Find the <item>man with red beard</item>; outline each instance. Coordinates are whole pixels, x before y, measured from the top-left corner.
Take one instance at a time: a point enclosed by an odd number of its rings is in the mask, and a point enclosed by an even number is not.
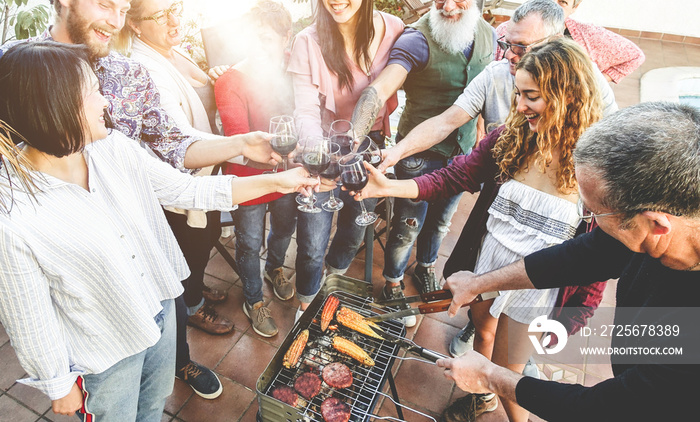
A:
[[[109,117],[114,128],[147,146],[156,156],[182,171],[194,172],[198,168],[213,165],[241,156],[257,162],[269,162],[274,165],[281,158],[273,152],[269,144],[269,135],[259,132],[225,137],[212,135],[211,139],[202,139],[184,134],[160,106],[159,94],[146,69],[138,63],[110,50],[111,39],[124,27],[126,13],[130,7],[130,0],[51,0],[56,12],[56,21],[46,32],[30,41],[54,41],[71,44],[84,44],[89,48],[95,71],[99,81],[101,94],[109,101]],[[176,301],[177,325],[177,340],[176,375],[193,388],[198,395],[211,400],[222,393],[222,386],[216,375],[209,369],[190,360],[189,349],[186,338],[187,308],[180,296]],[[208,316],[212,324],[223,323],[232,324],[215,315]],[[0,49],[0,58],[6,50],[23,40],[5,44]]]
[[[393,47],[388,65],[371,85],[365,89],[354,111],[353,120],[357,137],[366,134],[385,101],[402,86],[406,94],[406,106],[401,116],[396,137],[397,143],[420,123],[441,113],[451,106],[467,85],[492,61],[496,45],[495,31],[481,17],[481,12],[475,0],[435,0],[430,12],[404,31]],[[386,282],[384,297],[396,299],[402,297],[403,278],[413,244],[417,240],[416,267],[413,274],[421,293],[439,289],[434,267],[440,245],[459,202],[461,194],[445,200],[431,202],[396,199],[390,235],[386,245],[384,275]],[[395,165],[396,175],[399,179],[410,179],[446,166],[455,155],[469,153],[476,140],[476,122],[472,121],[454,130],[441,142],[424,151],[413,151]],[[408,317],[403,322],[408,326],[415,326],[415,317]]]

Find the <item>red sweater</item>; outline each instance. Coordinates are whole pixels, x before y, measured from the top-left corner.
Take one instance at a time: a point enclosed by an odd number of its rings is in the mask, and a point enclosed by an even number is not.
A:
[[[230,69],[215,82],[215,94],[217,106],[221,117],[225,136],[248,133],[254,131],[269,132],[269,121],[272,116],[292,113],[293,109],[286,104],[288,97],[275,92],[270,92],[270,86],[257,86],[254,80],[236,69]],[[227,163],[223,170],[225,174],[232,174],[242,177],[262,174],[266,170],[238,164]],[[245,206],[265,203],[275,200],[283,195],[278,193],[273,193],[239,204]]]

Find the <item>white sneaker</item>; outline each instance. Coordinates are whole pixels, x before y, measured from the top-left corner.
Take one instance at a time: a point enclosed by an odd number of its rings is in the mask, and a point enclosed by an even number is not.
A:
[[[387,300],[396,299],[403,299],[404,297],[403,290],[400,286],[390,287],[387,283],[382,290],[383,297]],[[402,318],[402,323],[408,328],[415,326],[417,322],[417,319],[415,315],[411,315]]]
[[[522,375],[532,377],[536,379],[540,379],[539,369],[538,368],[532,357],[530,357],[527,362],[523,370]]]
[[[296,323],[302,315],[304,311],[299,308],[298,308],[296,312],[294,322]]]
[[[417,323],[417,319],[416,316],[412,315],[411,316],[407,316],[402,318],[402,321],[404,325],[408,328],[414,327]]]

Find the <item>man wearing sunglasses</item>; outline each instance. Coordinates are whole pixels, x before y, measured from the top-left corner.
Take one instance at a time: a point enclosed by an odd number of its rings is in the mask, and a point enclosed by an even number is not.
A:
[[[544,43],[563,34],[564,26],[564,15],[559,6],[550,0],[529,0],[516,9],[510,21],[507,34],[496,41],[500,49],[506,52],[504,59],[490,63],[464,90],[451,107],[440,114],[416,126],[396,147],[386,150],[385,158],[379,168],[385,170],[412,153],[425,150],[440,142],[456,128],[460,127],[480,115],[484,120],[487,132],[503,124],[510,110],[511,98],[514,87],[515,66],[531,47]],[[602,74],[596,69],[598,83],[605,107],[604,115],[610,114],[618,109],[612,90]]]
[[[479,115],[483,117],[486,130],[489,131],[503,124],[510,111],[512,93],[514,88],[515,70],[517,64],[530,48],[561,36],[564,29],[564,13],[556,3],[550,0],[529,0],[515,10],[508,27],[508,33],[496,41],[505,54],[505,59],[490,63],[464,90],[451,107],[440,114],[416,126],[396,147],[386,150],[386,156],[379,168],[383,170],[416,151],[422,151],[440,142],[455,129],[471,121]],[[452,340],[449,350],[452,356],[458,356],[471,349],[475,330],[470,321]],[[596,69],[597,80],[605,106],[604,115],[610,114],[618,110],[612,90],[602,74]],[[453,270],[452,265],[457,261],[462,262],[459,250],[455,249],[454,255],[446,265],[443,275],[448,277]]]
[[[592,232],[528,256],[506,267],[477,276],[470,272],[458,272],[448,278],[446,285],[455,295],[448,313],[453,317],[459,308],[483,291],[562,287],[566,285],[584,285],[596,280],[617,279],[615,325],[640,327],[661,324],[679,327],[676,333],[616,333],[610,347],[624,352],[610,354],[614,377],[587,387],[577,384],[564,384],[526,377],[495,365],[473,350],[458,358],[437,361],[462,390],[478,393],[492,392],[514,401],[547,421],[627,421],[686,420],[693,414],[700,390],[697,380],[700,375],[700,354],[696,345],[700,339],[700,328],[692,311],[700,306],[700,110],[686,105],[659,102],[640,104],[623,109],[592,126],[579,140],[574,155],[582,204],[591,212],[581,217],[600,224]],[[682,347],[682,354],[664,356],[663,349]],[[654,308],[663,310],[660,314],[653,313]]]

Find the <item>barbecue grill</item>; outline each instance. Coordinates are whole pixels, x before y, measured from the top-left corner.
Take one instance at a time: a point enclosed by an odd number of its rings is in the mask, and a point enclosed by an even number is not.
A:
[[[339,275],[329,275],[319,293],[294,326],[257,382],[256,386],[259,408],[258,421],[267,422],[287,421],[292,422],[323,421],[321,414],[321,404],[326,398],[335,397],[347,404],[351,410],[350,422],[366,421],[376,417],[372,412],[380,395],[392,398],[380,392],[388,379],[399,418],[403,419],[391,371],[393,364],[401,346],[395,341],[372,338],[353,331],[338,324],[337,329],[321,332],[319,323],[323,306],[330,295],[337,297],[341,304],[365,316],[377,315],[369,306],[372,301],[372,285],[363,281]],[[333,362],[342,362],[350,368],[354,379],[352,386],[344,389],[334,389],[323,383],[320,393],[310,401],[299,395],[296,408],[272,397],[272,390],[281,385],[292,387],[297,376],[304,372],[315,372],[320,376],[324,366]],[[354,342],[370,355],[375,362],[374,367],[368,367],[337,351],[331,345],[334,335],[340,335]],[[305,329],[309,329],[309,340],[297,365],[287,368],[282,365],[284,355],[298,334]],[[398,320],[382,321],[379,326],[390,336],[403,339],[406,332],[405,326]]]

